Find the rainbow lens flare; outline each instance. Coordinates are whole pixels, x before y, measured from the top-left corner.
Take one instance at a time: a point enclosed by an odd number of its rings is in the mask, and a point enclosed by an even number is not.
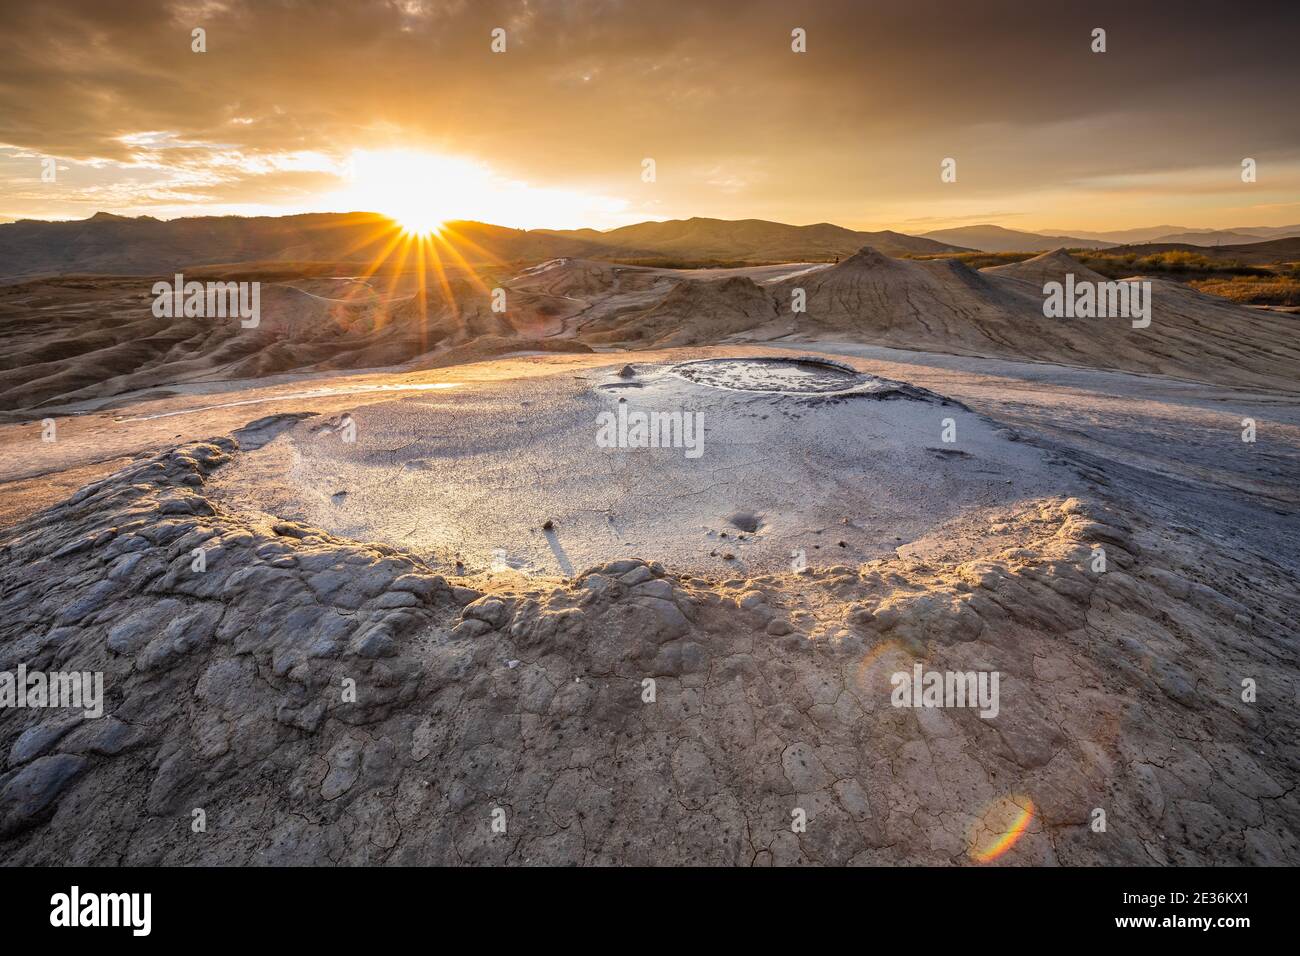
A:
[[[982,863],[994,861],[1009,851],[1018,841],[1025,832],[1033,819],[1035,810],[1032,800],[1026,796],[1014,795],[1000,798],[987,806],[977,824],[972,829],[969,854],[972,860]]]

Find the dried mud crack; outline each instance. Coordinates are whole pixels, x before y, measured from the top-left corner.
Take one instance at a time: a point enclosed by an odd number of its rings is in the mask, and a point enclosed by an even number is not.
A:
[[[1213,552],[1202,540],[1090,499],[1041,497],[983,516],[1000,530],[972,554],[945,549],[793,574],[710,579],[633,558],[605,563],[566,580],[481,590],[455,585],[413,554],[335,537],[303,524],[232,511],[207,493],[208,481],[242,451],[234,438],[213,438],[134,463],[0,536],[0,669],[103,671],[107,704],[101,719],[10,709],[0,723],[0,844],[6,863],[587,863],[845,864],[969,862],[997,807],[1033,808],[1014,862],[1051,864],[1290,863],[1300,861],[1295,653],[1288,637],[1297,609],[1293,583],[1279,567]],[[998,669],[1003,677],[1000,713],[891,707],[889,675],[919,662],[938,670]],[[1242,680],[1258,682],[1258,701],[1242,701]],[[1090,569],[1095,547],[1106,549],[1107,571]],[[1106,810],[1106,833],[1091,828],[1095,808]],[[189,828],[196,809],[206,813],[206,833]],[[803,833],[790,827],[796,809],[808,819]]]

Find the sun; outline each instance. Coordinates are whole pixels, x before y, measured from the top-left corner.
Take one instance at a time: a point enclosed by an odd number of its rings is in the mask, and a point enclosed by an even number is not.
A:
[[[391,216],[405,234],[419,238],[427,238],[441,233],[442,229],[447,217],[437,213],[426,214],[419,211],[411,211]]]
[[[405,235],[428,238],[443,233],[447,222],[472,221],[517,229],[547,229],[579,228],[593,224],[624,225],[630,217],[627,200],[556,186],[539,185],[505,175],[477,159],[425,151],[418,148],[357,148],[336,169],[344,182],[322,198],[320,206],[334,211],[375,212],[393,220]]]
[[[345,199],[353,209],[377,212],[394,220],[409,235],[425,237],[439,233],[448,220],[473,217],[476,206],[483,204],[491,190],[491,174],[483,167],[465,160],[407,149],[357,150],[352,154],[349,165],[350,186]]]

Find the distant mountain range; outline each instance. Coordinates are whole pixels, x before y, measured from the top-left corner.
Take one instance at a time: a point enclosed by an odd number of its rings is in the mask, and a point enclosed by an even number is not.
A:
[[[1012,230],[992,224],[982,224],[934,231],[923,234],[924,238],[946,243],[964,246],[984,252],[1040,252],[1064,247],[1092,249],[1104,248],[1115,243],[1060,235],[1048,235]]]
[[[870,246],[887,255],[894,256],[962,251],[971,251],[971,247],[931,238],[911,236],[891,231],[856,231],[828,223],[798,226],[756,219],[728,220],[694,218],[686,220],[641,223],[603,232],[588,229],[544,231],[551,235],[607,244],[623,248],[651,249],[658,255],[697,259],[733,259],[773,261],[826,260],[852,255],[864,246]]]
[[[100,212],[87,220],[64,222],[26,220],[0,225],[0,276],[90,273],[117,275],[157,275],[184,267],[241,263],[366,263],[374,260],[396,236],[396,228],[390,219],[370,213],[318,214],[277,217],[200,217],[163,221],[150,217],[128,218]],[[893,256],[970,250],[935,241],[891,232],[859,232],[826,223],[802,227],[757,220],[690,219],[681,221],[647,222],[602,233],[594,230],[521,230],[474,222],[448,223],[458,254],[473,264],[534,262],[554,258],[706,261],[826,261],[850,255],[867,244]]]
[[[187,267],[239,263],[367,263],[375,260],[398,234],[392,220],[372,213],[315,214],[279,217],[200,217],[162,221],[150,217],[128,218],[99,213],[87,220],[67,222],[20,221],[0,226],[0,275],[11,276],[74,273],[121,275],[156,275]],[[454,224],[460,253],[477,262],[534,260],[566,256],[597,256],[608,251],[605,245],[466,221]]]
[[[1105,232],[1093,232],[1077,230],[1060,230],[1081,238],[1106,241],[1118,244],[1178,242],[1199,245],[1218,245],[1236,242],[1247,243],[1268,239],[1300,236],[1300,224],[1286,226],[1266,227],[1235,227],[1228,229],[1197,229],[1184,226],[1166,225]]]
[[[1182,244],[1208,247],[1254,243],[1270,239],[1300,236],[1300,224],[1280,227],[1244,227],[1216,230],[1197,230],[1186,227],[1167,225],[1109,232],[1072,231],[1068,234],[1022,232],[991,224],[970,226],[927,232],[922,236],[941,242],[962,245],[985,252],[1016,252],[1043,251],[1059,248],[1097,249],[1130,244]]]
[[[331,213],[276,217],[198,217],[164,221],[149,217],[128,218],[101,212],[86,220],[65,222],[27,220],[0,225],[0,276],[12,277],[78,273],[117,275],[158,275],[189,267],[257,263],[365,265],[390,249],[397,230],[391,219],[371,213]],[[555,258],[619,260],[662,265],[720,262],[836,261],[868,246],[892,258],[968,251],[1037,252],[1063,247],[1093,249],[1113,247],[1133,229],[1106,239],[1016,231],[990,224],[939,230],[919,237],[891,231],[856,231],[828,223],[799,226],[761,220],[690,219],[635,224],[603,232],[592,230],[521,230],[475,222],[449,223],[458,255],[474,265],[532,263]],[[1174,232],[1152,239],[1155,244],[1226,248],[1300,233],[1299,226],[1259,228],[1274,235],[1255,237],[1248,229]]]
[[[1231,230],[1209,230],[1207,231],[1174,233],[1157,237],[1146,241],[1154,243],[1184,244],[1202,246],[1236,245],[1261,241],[1264,237]]]

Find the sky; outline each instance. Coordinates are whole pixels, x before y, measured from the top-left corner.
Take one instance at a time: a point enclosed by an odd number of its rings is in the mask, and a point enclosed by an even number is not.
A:
[[[521,228],[610,228],[651,218],[753,218],[915,232],[987,222],[1036,231],[1103,230],[1169,224],[1202,229],[1300,223],[1300,3],[1094,2],[701,0],[358,0],[319,4],[300,0],[0,0],[0,218],[84,218],[98,211],[163,217],[365,210],[416,218],[468,218]],[[1241,181],[1245,158],[1256,160],[1256,182]],[[792,51],[793,30],[805,30],[806,52]],[[1095,28],[1105,29],[1106,52],[1092,51]],[[942,181],[943,160],[955,159],[956,180]],[[205,53],[193,51],[195,28],[204,30]],[[491,49],[497,29],[504,31],[504,53]]]

